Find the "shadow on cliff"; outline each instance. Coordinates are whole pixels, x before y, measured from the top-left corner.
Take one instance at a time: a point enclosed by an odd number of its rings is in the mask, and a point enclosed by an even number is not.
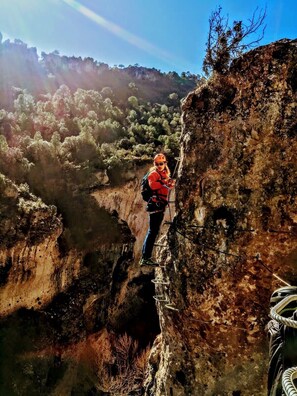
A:
[[[111,245],[104,249],[86,253],[84,257],[78,278],[65,291],[58,294],[51,303],[39,310],[21,309],[0,321],[0,340],[1,344],[0,361],[0,394],[6,395],[27,394],[33,395],[50,394],[95,395],[109,395],[107,383],[111,381],[114,387],[121,386],[122,372],[118,365],[123,365],[122,348],[127,351],[129,363],[129,372],[133,373],[135,369],[132,365],[144,362],[150,347],[160,330],[153,295],[152,273],[145,273],[138,271],[131,275],[130,270],[133,262],[132,243]],[[131,241],[129,230],[123,225],[120,232],[125,233],[126,242]],[[53,281],[59,283],[61,278],[57,272]],[[42,300],[36,303],[42,305]]]

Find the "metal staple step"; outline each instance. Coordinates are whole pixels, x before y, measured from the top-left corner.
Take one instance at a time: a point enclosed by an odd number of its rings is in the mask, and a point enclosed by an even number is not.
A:
[[[160,279],[152,279],[151,282],[155,284],[169,285],[171,283],[168,281],[163,281]]]
[[[179,311],[179,309],[175,308],[172,303],[169,302],[168,304],[165,304],[165,306],[168,310],[169,309],[176,311]]]
[[[169,303],[169,300],[166,298],[165,300],[163,295],[156,295],[152,297],[154,298],[154,299],[159,302],[164,302]]]

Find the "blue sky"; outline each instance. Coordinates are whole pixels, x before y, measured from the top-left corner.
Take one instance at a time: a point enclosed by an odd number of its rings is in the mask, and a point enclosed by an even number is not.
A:
[[[248,21],[256,7],[267,8],[266,32],[261,44],[266,44],[282,38],[297,38],[297,0],[251,0],[244,2],[236,0],[71,0],[1,0],[0,29],[5,39],[20,39],[30,46],[37,47],[38,53],[58,50],[61,55],[92,57],[99,61],[105,62],[112,66],[122,64],[126,66],[137,63],[142,66],[153,67],[165,71],[200,73],[205,50],[208,30],[208,20],[211,12],[221,5],[223,14],[228,15],[230,21],[237,20]]]

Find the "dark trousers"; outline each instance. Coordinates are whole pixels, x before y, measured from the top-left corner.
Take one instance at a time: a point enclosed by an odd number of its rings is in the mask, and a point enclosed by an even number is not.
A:
[[[164,217],[164,212],[162,211],[163,212],[151,213],[149,216],[149,228],[146,235],[143,246],[142,251],[142,257],[146,259],[151,258],[152,253],[155,241],[159,232],[162,221]]]

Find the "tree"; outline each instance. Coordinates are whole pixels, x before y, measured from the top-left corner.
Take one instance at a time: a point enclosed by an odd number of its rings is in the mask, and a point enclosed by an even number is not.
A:
[[[52,99],[53,109],[55,116],[59,118],[68,117],[70,116],[73,105],[73,98],[70,90],[68,86],[64,84],[62,84],[57,90],[53,96]]]
[[[22,113],[26,113],[24,114],[29,115],[34,111],[35,103],[33,96],[27,93],[27,92],[24,88],[19,94],[16,100],[14,100],[14,107],[17,113],[21,114]]]
[[[128,98],[128,102],[131,107],[135,109],[137,109],[139,104],[138,105],[138,101],[137,97],[133,96],[131,96]]]
[[[6,151],[8,150],[8,146],[7,141],[5,137],[6,136],[0,135],[0,151],[1,153]]]
[[[101,95],[105,98],[111,98],[113,95],[113,91],[110,87],[106,86],[108,87],[103,87],[100,93],[101,93]]]
[[[176,93],[170,93],[172,94],[168,94],[170,95],[168,96],[170,100],[175,101],[179,100],[178,99],[178,94]]]
[[[264,11],[257,8],[254,12],[251,19],[249,19],[247,24],[245,24],[241,21],[234,21],[230,28],[228,18],[221,15],[222,8],[218,6],[218,9],[211,14],[209,21],[209,28],[208,39],[206,45],[206,54],[203,63],[203,70],[207,76],[213,71],[222,74],[226,73],[232,61],[233,60],[247,50],[256,46],[263,39],[266,26],[263,26],[266,15],[266,8]],[[246,43],[245,39],[256,34],[261,27],[261,33],[254,39]]]

